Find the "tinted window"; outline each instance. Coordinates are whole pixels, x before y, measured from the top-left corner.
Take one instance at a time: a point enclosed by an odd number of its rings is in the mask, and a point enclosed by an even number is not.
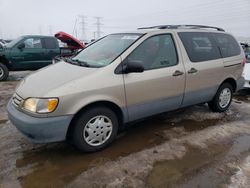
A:
[[[57,44],[55,39],[51,38],[44,38],[43,41],[44,39],[44,44],[46,49],[56,49],[57,48]]]
[[[26,39],[25,39],[23,43],[25,44],[25,48],[30,48],[28,49],[33,48],[42,48],[41,40],[38,38],[28,38]]]
[[[186,50],[190,60],[193,62],[199,62],[212,60],[221,58],[220,52],[213,37],[210,33],[200,32],[180,32],[178,34]]]
[[[134,50],[128,57],[128,61],[133,61],[140,62],[144,65],[144,69],[147,70],[166,67],[173,66],[177,64],[178,62],[177,54],[173,40],[170,34],[165,34],[167,35],[159,35],[151,37],[147,39]]]
[[[217,41],[221,51],[223,57],[229,57],[233,56],[240,55],[241,52],[240,47],[238,43],[231,35],[220,33],[215,33],[214,35]]]
[[[120,54],[130,46],[137,40],[140,38],[141,34],[129,34],[123,33],[125,34],[112,34],[105,37],[92,44],[83,50],[72,59],[76,62],[76,60],[88,63],[89,66],[96,67],[103,67],[108,65],[114,61]]]

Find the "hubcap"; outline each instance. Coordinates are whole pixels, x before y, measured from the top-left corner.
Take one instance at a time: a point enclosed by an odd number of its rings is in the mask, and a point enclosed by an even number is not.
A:
[[[219,104],[221,108],[223,108],[227,107],[230,102],[231,98],[231,90],[228,88],[226,88],[222,90],[219,97]]]
[[[3,77],[4,73],[4,71],[0,66],[0,78]]]
[[[96,116],[89,120],[84,128],[83,133],[84,141],[85,139],[86,143],[92,146],[99,146],[106,142],[110,137],[112,133],[112,126],[113,128],[112,122],[108,117],[101,115],[100,116]]]

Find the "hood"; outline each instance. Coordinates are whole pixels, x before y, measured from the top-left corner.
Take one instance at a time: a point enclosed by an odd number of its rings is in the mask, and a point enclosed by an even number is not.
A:
[[[66,43],[71,50],[74,50],[81,49],[85,48],[85,44],[80,41],[72,36],[64,32],[59,32],[55,34],[55,37],[61,41],[61,42]]]
[[[63,85],[79,78],[84,77],[94,72],[97,69],[93,68],[82,67],[75,65],[74,65],[64,62],[59,62],[59,63],[51,65],[40,70],[30,75],[23,80],[17,89],[17,93],[23,98],[34,97],[43,97],[48,93],[53,90]]]

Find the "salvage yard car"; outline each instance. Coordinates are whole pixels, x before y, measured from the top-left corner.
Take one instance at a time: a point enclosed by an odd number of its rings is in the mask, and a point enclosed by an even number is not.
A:
[[[244,81],[242,74],[244,63],[244,52],[233,36],[227,33],[223,29],[215,27],[191,25],[164,25],[146,28],[141,28],[133,32],[111,34],[91,44],[72,59],[67,59],[67,62],[61,62],[45,68],[27,77],[22,81],[8,104],[7,108],[10,121],[25,135],[32,141],[36,143],[44,143],[68,140],[77,148],[82,151],[91,152],[104,148],[114,140],[118,131],[124,124],[160,113],[188,106],[207,102],[212,111],[223,112],[227,110],[231,103],[233,93],[243,87]]]
[[[23,36],[7,44],[0,49],[0,81],[3,81],[7,79],[10,71],[32,70],[36,70],[40,68],[44,67],[52,63],[52,59],[56,56],[61,55],[67,55],[73,53],[75,49],[84,48],[84,44],[80,43],[77,39],[73,38],[62,41],[68,44],[67,49],[63,48],[60,48],[56,37],[61,37],[57,33],[55,37],[49,36]]]

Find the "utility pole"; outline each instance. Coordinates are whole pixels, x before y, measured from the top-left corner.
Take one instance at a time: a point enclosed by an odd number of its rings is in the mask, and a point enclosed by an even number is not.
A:
[[[97,28],[96,35],[98,40],[101,36],[101,32],[102,34],[101,29],[101,25],[103,25],[101,22],[102,17],[95,17],[96,21],[95,26],[96,24]]]
[[[50,25],[48,26],[49,34],[50,35],[52,36],[53,34],[53,29],[52,25]]]
[[[86,28],[85,29],[86,21],[85,23],[86,16],[82,15],[79,15],[79,17],[81,21],[80,21],[82,36],[81,35],[82,38],[80,39],[85,40],[86,40],[87,36],[86,38],[86,30],[85,32]]]

